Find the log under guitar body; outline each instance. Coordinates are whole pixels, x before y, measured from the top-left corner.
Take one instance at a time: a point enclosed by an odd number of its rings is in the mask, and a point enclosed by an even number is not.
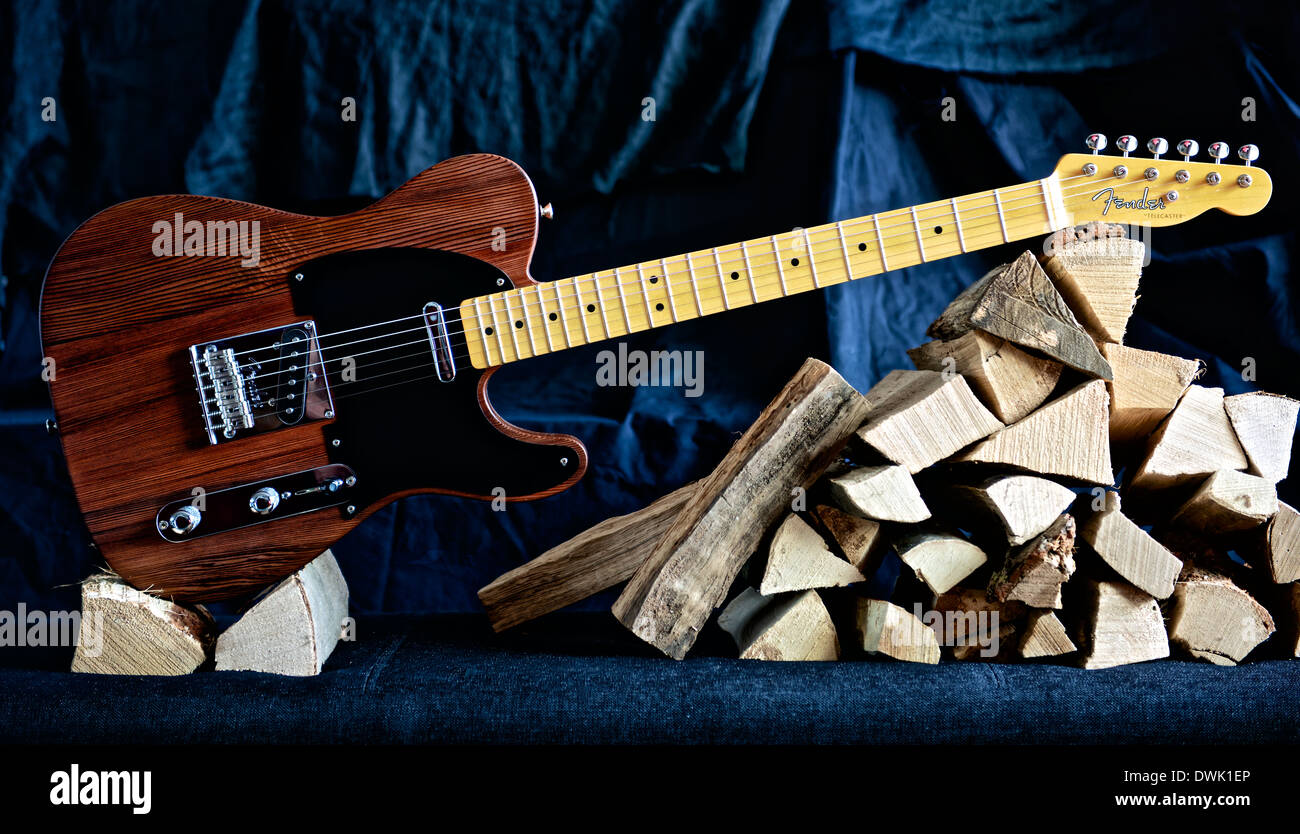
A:
[[[445,160],[362,211],[331,218],[298,215],[225,199],[181,195],[144,198],[114,206],[89,219],[66,241],[48,270],[42,297],[41,328],[53,403],[70,475],[89,531],[107,564],[137,587],[184,601],[216,600],[252,592],[304,565],[383,505],[406,494],[433,492],[487,499],[528,500],[561,492],[582,477],[588,459],[575,437],[526,431],[502,420],[488,400],[486,385],[493,371],[472,368],[456,320],[462,299],[534,283],[528,272],[540,215],[533,186],[519,166],[498,156],[474,155]],[[159,253],[159,228],[199,224],[258,223],[256,264],[237,253]],[[226,348],[243,363],[242,391],[256,393],[255,424],[223,430],[217,411],[217,362]],[[285,346],[304,334],[329,388],[307,398],[298,373]],[[457,358],[453,375],[437,366],[441,343]],[[253,381],[255,357],[265,358],[262,385]]]

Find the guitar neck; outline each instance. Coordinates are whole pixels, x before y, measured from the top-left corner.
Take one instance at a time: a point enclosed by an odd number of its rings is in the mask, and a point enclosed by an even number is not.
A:
[[[1041,180],[794,231],[467,299],[459,306],[472,366],[485,368],[605,340],[952,256],[1050,232],[1071,225],[1056,174]]]

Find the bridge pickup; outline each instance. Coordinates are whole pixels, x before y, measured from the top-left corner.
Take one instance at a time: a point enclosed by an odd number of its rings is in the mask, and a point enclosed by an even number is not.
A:
[[[449,382],[455,379],[456,369],[450,336],[441,304],[430,302],[423,307],[423,316],[433,355],[437,379],[443,382]]]

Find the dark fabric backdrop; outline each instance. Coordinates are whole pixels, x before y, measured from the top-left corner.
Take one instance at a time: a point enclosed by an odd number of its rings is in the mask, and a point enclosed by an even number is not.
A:
[[[1289,189],[1300,171],[1296,10],[1199,8],[1193,3],[999,3],[983,0],[836,2],[389,2],[33,2],[21,0],[0,6],[0,342],[0,605],[76,606],[75,584],[93,565],[56,442],[39,428],[50,412],[41,369],[36,313],[43,271],[61,241],[85,218],[111,203],[148,194],[189,190],[322,214],[355,209],[447,156],[476,150],[501,153],[523,164],[558,217],[543,227],[533,274],[553,278],[1040,177],[1089,132],[1258,143],[1278,189],[1270,208],[1246,220],[1219,215],[1156,232],[1129,343],[1203,358],[1211,365],[1205,384],[1299,394],[1300,335],[1290,273],[1296,250]],[[863,389],[897,366],[952,294],[1024,244],[951,259],[630,339],[629,347],[705,350],[704,396],[691,399],[675,388],[602,388],[595,385],[595,345],[505,369],[494,380],[494,399],[505,416],[525,426],[579,434],[593,455],[589,476],[568,494],[501,512],[457,498],[415,497],[388,507],[336,547],[358,611],[475,611],[481,584],[606,516],[632,509],[708,470],[806,356],[822,356]],[[357,121],[340,119],[342,98],[355,98]],[[1257,363],[1255,384],[1240,377],[1245,356]],[[56,100],[57,120],[41,120],[44,97]],[[655,121],[640,118],[646,96],[656,99]],[[957,118],[940,118],[949,96]]]

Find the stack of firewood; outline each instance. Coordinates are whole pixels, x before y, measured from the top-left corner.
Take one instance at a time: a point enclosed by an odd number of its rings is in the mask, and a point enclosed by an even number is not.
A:
[[[863,396],[826,365],[810,359],[710,476],[628,516],[611,519],[500,578],[479,592],[497,629],[506,628],[627,580],[613,612],[632,632],[674,658],[683,658],[718,608],[717,624],[735,638],[741,658],[824,661],[865,652],[931,664],[943,657],[1008,661],[1047,658],[1099,668],[1178,655],[1228,666],[1269,653],[1300,657],[1300,516],[1277,499],[1276,484],[1287,475],[1299,402],[1263,392],[1235,395],[1197,385],[1201,362],[1123,345],[1145,251],[1115,227],[1094,226],[1054,236],[1043,259],[1028,253],[993,271],[958,296],[927,331],[931,340],[908,352],[916,369],[893,371]]]

